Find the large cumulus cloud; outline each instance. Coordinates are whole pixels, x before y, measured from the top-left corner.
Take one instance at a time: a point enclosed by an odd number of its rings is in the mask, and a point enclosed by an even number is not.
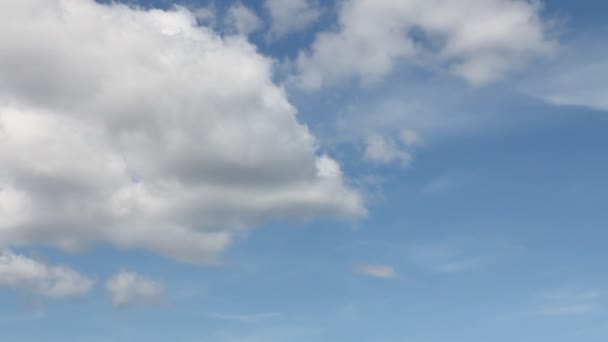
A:
[[[314,136],[296,119],[296,109],[289,103],[282,88],[272,82],[272,61],[259,54],[242,36],[221,37],[208,28],[198,26],[194,15],[181,7],[171,11],[135,9],[124,5],[102,5],[90,0],[2,0],[0,4],[0,30],[0,244],[21,245],[41,242],[73,250],[101,241],[125,248],[145,248],[187,262],[214,262],[239,231],[268,220],[286,218],[297,219],[328,216],[354,217],[366,214],[359,194],[346,185],[339,166],[331,157],[318,154]]]

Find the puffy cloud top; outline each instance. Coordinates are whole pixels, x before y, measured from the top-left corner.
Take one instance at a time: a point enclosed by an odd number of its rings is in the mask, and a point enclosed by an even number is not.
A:
[[[515,0],[348,0],[341,3],[338,15],[338,29],[318,34],[310,50],[301,54],[296,62],[300,74],[297,78],[300,85],[309,89],[317,89],[327,84],[354,77],[366,82],[374,82],[384,77],[400,62],[405,60],[435,68],[439,65],[473,84],[482,84],[499,79],[507,73],[522,67],[535,57],[550,53],[554,44],[547,34],[547,24],[540,16],[540,6],[537,1]]]
[[[315,137],[296,118],[296,109],[289,103],[282,88],[272,82],[272,61],[257,53],[242,35],[223,39],[208,28],[197,25],[196,15],[181,7],[171,11],[136,9],[120,4],[103,5],[90,0],[1,0],[0,12],[8,13],[0,25],[0,150],[0,244],[49,243],[72,251],[102,240],[124,248],[145,248],[182,261],[199,263],[214,262],[240,230],[276,218],[306,218],[323,216],[356,217],[366,214],[359,194],[346,186],[339,165],[329,157],[317,155]]]
[[[106,282],[106,289],[111,297],[112,303],[116,306],[122,306],[136,304],[151,304],[158,303],[161,299],[165,291],[164,285],[149,279],[135,272],[121,271]]]
[[[30,294],[47,298],[59,298],[77,296],[81,296],[89,292],[95,282],[94,280],[81,274],[70,268],[65,266],[50,266],[41,262],[13,252],[9,250],[0,251],[0,287],[7,287],[26,292]]]

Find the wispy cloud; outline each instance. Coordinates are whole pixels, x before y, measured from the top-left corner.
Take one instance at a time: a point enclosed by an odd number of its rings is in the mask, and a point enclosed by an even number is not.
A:
[[[46,312],[42,311],[37,311],[33,312],[21,314],[19,314],[8,316],[0,317],[0,323],[5,323],[26,322],[35,321],[45,319],[47,316]]]
[[[574,316],[590,314],[602,309],[602,301],[604,296],[601,291],[593,290],[563,289],[548,291],[540,294],[541,302],[537,309],[533,309],[533,314],[545,316]]]
[[[423,189],[423,193],[429,195],[444,193],[451,191],[459,185],[459,182],[455,178],[447,176],[440,176],[430,181]]]
[[[363,160],[379,165],[387,165],[396,163],[404,167],[408,167],[412,159],[412,154],[402,146],[392,139],[376,134],[374,134],[367,137],[364,148],[363,155]]]
[[[468,271],[476,269],[482,267],[485,262],[481,259],[476,259],[473,258],[469,259],[462,259],[458,260],[439,263],[435,266],[435,271],[442,273],[459,273]]]
[[[15,253],[10,250],[0,250],[0,287],[20,290],[35,296],[54,299],[70,297],[81,297],[88,293],[93,287],[96,280],[80,273],[69,267],[61,265],[49,265],[45,263],[20,254]]]
[[[355,271],[361,274],[372,277],[379,278],[391,279],[398,278],[398,274],[392,266],[377,264],[359,264],[354,267]]]
[[[435,272],[440,273],[460,273],[474,270],[483,267],[487,262],[487,258],[483,256],[468,250],[463,243],[456,241],[446,241],[442,242],[421,244],[415,245],[410,247],[410,255],[418,264]]]
[[[536,311],[536,314],[546,316],[561,316],[582,315],[594,312],[598,309],[597,305],[593,303],[587,303],[583,304],[576,304],[557,306],[551,306],[540,309]]]
[[[236,321],[244,323],[256,323],[280,317],[283,314],[279,312],[263,312],[265,313],[242,314],[237,314],[215,313],[210,313],[209,316],[219,319],[225,320]]]
[[[558,290],[556,291],[550,291],[546,292],[541,295],[544,298],[552,300],[563,300],[574,301],[595,300],[599,299],[604,296],[603,292],[595,290],[576,291],[570,290]]]
[[[530,94],[555,105],[568,105],[581,106],[604,111],[608,110],[608,98],[605,94],[608,90],[608,48],[603,44],[596,44],[598,37],[604,37],[608,31],[604,30],[591,34],[587,34],[577,38],[563,47],[561,52],[553,63],[548,63],[529,75],[521,86],[524,91]]]
[[[155,304],[160,302],[165,293],[165,288],[163,284],[145,277],[135,272],[121,271],[106,282],[106,289],[110,296],[113,304],[116,306],[123,306],[137,304]]]

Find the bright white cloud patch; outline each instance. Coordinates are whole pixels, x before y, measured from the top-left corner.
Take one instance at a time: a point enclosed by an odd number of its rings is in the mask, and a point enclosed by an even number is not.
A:
[[[197,26],[196,14],[181,8],[171,11],[134,9],[120,4],[102,5],[90,0],[0,0],[0,13],[5,13],[0,30],[0,163],[0,244],[48,243],[73,251],[102,240],[123,248],[145,248],[185,262],[214,262],[240,230],[274,218],[306,218],[323,216],[358,217],[366,214],[360,196],[345,185],[339,165],[329,157],[316,155],[316,142],[306,126],[301,125],[283,90],[272,83],[272,61],[262,56],[242,36],[223,39],[208,28]]]
[[[65,266],[50,266],[41,262],[13,252],[9,250],[0,251],[0,287],[10,288],[28,293],[37,296],[48,298],[60,298],[78,296],[82,296],[89,292],[96,281],[79,273],[72,269]]]
[[[364,82],[374,82],[384,77],[401,61],[442,66],[473,84],[481,84],[501,78],[507,73],[522,67],[535,57],[549,53],[554,45],[547,35],[546,24],[539,15],[540,5],[536,2],[521,0],[348,0],[340,3],[337,29],[319,34],[309,51],[301,54],[296,62],[299,72],[298,80],[301,86],[310,89],[317,89],[329,83],[356,77]]]
[[[134,272],[121,271],[106,282],[106,289],[111,297],[112,303],[116,306],[121,306],[137,304],[155,304],[160,302],[164,294],[165,290],[163,285],[147,278]]]
[[[361,264],[355,266],[355,270],[359,273],[369,276],[377,278],[385,278],[389,279],[393,278],[397,278],[398,276],[397,272],[395,271],[393,267],[385,265],[371,264]]]
[[[288,34],[306,29],[318,19],[321,14],[321,11],[318,2],[314,0],[265,0],[265,6],[271,14],[272,22],[270,33],[271,38],[280,38]]]

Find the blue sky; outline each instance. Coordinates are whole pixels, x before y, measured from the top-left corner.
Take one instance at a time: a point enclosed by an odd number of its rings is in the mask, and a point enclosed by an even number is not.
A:
[[[607,341],[608,337],[608,156],[608,51],[604,1],[513,0],[393,1],[345,0],[339,3],[298,0],[252,1],[128,1],[128,5],[87,0],[9,0],[0,5],[0,47],[6,52],[0,62],[0,131],[0,251],[0,341],[108,341],[251,342],[302,341],[465,342]]]

